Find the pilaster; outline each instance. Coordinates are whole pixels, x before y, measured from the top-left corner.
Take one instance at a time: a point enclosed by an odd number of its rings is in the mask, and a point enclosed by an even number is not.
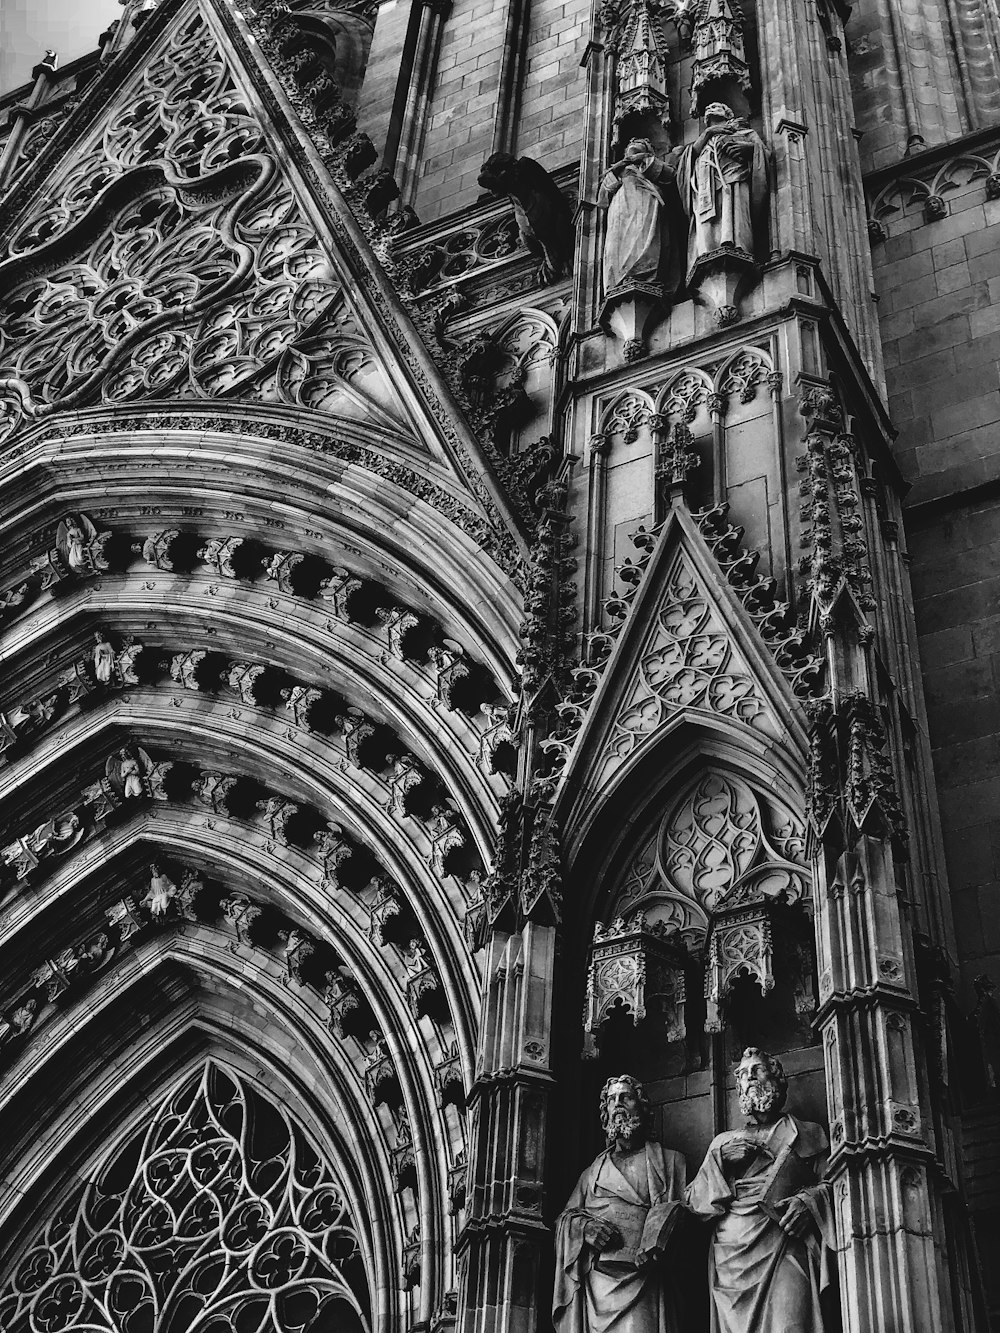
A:
[[[467,1222],[458,1243],[460,1273],[459,1329],[464,1333],[530,1333],[546,1324],[539,1311],[539,1290],[545,1288],[550,1236],[542,1218],[548,1106],[552,1077],[548,1069],[556,927],[526,921],[517,928],[492,930],[487,947],[486,983],[483,1024],[476,1078],[468,1097],[472,1149]]]

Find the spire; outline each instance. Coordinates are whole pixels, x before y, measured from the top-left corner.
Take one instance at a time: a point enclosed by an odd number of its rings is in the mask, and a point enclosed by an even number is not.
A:
[[[744,21],[738,0],[699,0],[695,8],[692,41],[694,60],[690,94],[692,115],[700,114],[703,105],[713,98],[732,99],[736,90],[746,95],[751,87],[743,40]]]
[[[670,109],[666,75],[667,65],[665,49],[654,18],[654,4],[649,0],[633,0],[621,29],[618,42],[617,85],[614,119],[616,137],[621,137],[620,128],[626,117],[651,114],[664,125],[670,118]]]

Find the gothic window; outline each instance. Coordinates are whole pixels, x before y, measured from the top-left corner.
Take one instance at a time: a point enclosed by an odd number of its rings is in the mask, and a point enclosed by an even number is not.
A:
[[[190,1333],[363,1333],[370,1325],[358,1240],[343,1196],[327,1168],[290,1119],[235,1076],[210,1062],[172,1089],[154,1113],[53,1216],[0,1291],[0,1327],[7,1333]]]

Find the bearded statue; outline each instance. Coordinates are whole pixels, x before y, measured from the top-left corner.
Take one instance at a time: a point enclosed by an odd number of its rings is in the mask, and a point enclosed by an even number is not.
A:
[[[651,1108],[641,1084],[628,1074],[610,1078],[601,1093],[600,1112],[607,1146],[582,1175],[556,1226],[556,1266],[553,1321],[558,1333],[680,1333],[681,1325],[675,1289],[662,1259],[667,1238],[683,1207],[686,1168],[682,1155],[651,1140]]]
[[[736,115],[725,103],[711,103],[703,113],[704,130],[694,143],[682,149],[676,158],[676,177],[681,200],[690,220],[688,248],[688,284],[694,283],[700,265],[736,260],[752,265],[763,238],[769,182],[768,154],[765,145],[746,120]]]
[[[835,1239],[830,1188],[823,1180],[829,1145],[823,1128],[784,1111],[788,1083],[780,1060],[755,1047],[746,1049],[736,1070],[737,1091],[746,1126],[717,1135],[687,1193],[688,1208],[713,1225],[709,1269],[712,1333],[821,1333],[830,1327],[825,1315],[826,1293],[835,1291],[834,1256]]]

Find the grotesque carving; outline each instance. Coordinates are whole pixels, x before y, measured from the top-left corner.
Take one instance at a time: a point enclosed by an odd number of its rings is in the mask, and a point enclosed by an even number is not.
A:
[[[674,168],[657,155],[648,139],[637,138],[630,141],[621,160],[610,165],[601,183],[597,205],[607,209],[607,226],[604,250],[603,278],[605,295],[634,284],[661,285],[666,276],[669,241],[665,228],[665,187],[675,176]]]
[[[713,1330],[719,1333],[774,1333],[794,1329],[798,1333],[823,1333],[820,1296],[830,1278],[835,1240],[830,1189],[821,1181],[829,1144],[823,1128],[783,1111],[788,1086],[780,1061],[757,1048],[747,1048],[737,1068],[736,1079],[741,1110],[747,1117],[746,1127],[716,1136],[688,1192],[688,1205],[695,1214],[714,1223],[709,1272]]]
[[[479,184],[491,194],[506,195],[513,205],[522,241],[529,252],[540,260],[539,277],[544,284],[554,282],[568,272],[572,263],[573,227],[568,202],[543,166],[529,157],[515,158],[507,153],[494,153],[483,163],[478,179]]]
[[[608,1145],[582,1175],[556,1226],[556,1266],[553,1318],[557,1333],[591,1333],[614,1328],[645,1333],[669,1333],[680,1328],[675,1298],[657,1264],[682,1204],[685,1181],[684,1156],[650,1140],[651,1118],[650,1104],[640,1083],[627,1074],[610,1078],[601,1093],[601,1118]]]

